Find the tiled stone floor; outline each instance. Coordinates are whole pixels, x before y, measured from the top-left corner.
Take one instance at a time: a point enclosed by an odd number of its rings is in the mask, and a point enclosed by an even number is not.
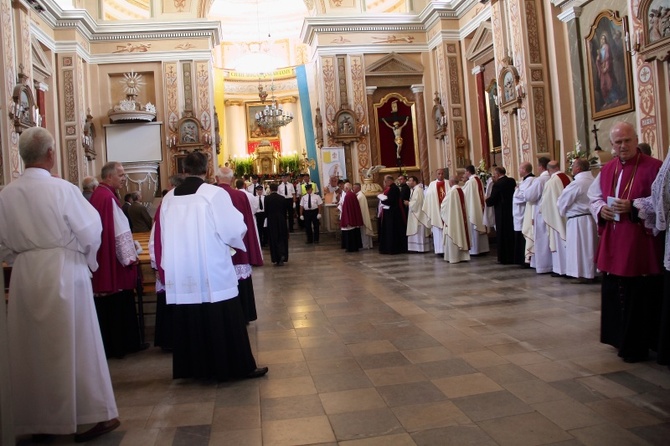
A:
[[[320,245],[304,245],[303,235],[297,232],[291,241],[290,262],[283,268],[268,265],[253,272],[259,319],[249,327],[259,365],[269,365],[269,374],[261,379],[224,383],[171,380],[171,356],[155,348],[109,363],[122,424],[118,430],[91,443],[101,445],[327,445],[358,446],[453,445],[664,445],[670,443],[670,370],[652,363],[624,364],[612,348],[599,343],[599,285],[582,285],[515,267],[497,265],[494,256],[477,257],[466,263],[449,265],[433,254],[380,255],[375,251],[344,253],[333,239],[325,235]],[[73,437],[55,439],[56,444],[67,444]]]

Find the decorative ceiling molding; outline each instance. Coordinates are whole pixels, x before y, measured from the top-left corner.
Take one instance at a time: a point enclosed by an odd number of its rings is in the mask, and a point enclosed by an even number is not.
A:
[[[221,23],[202,19],[190,20],[182,20],[177,22],[165,21],[142,21],[102,23],[97,23],[85,9],[62,9],[52,0],[43,0],[45,11],[39,16],[54,29],[77,29],[89,42],[99,42],[123,40],[164,40],[173,39],[182,40],[186,38],[209,38],[212,48],[220,44],[221,40]]]

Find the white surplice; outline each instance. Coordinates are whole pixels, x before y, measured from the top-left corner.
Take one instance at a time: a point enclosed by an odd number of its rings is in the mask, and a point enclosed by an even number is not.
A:
[[[490,232],[490,228],[495,228],[495,210],[494,206],[490,206],[486,205],[484,209],[483,216],[483,224],[487,227],[487,232]],[[493,185],[493,181],[490,176],[487,180],[485,190],[485,198],[488,199],[491,194]]]
[[[238,280],[232,261],[232,249],[246,251],[243,239],[247,229],[242,215],[234,206],[228,193],[223,188],[203,183],[195,194],[175,196],[173,188],[164,198],[160,209],[162,255],[161,263],[165,276],[166,303],[171,304],[195,304],[220,302],[238,296]],[[216,251],[217,255],[207,256],[208,251]],[[194,252],[201,253],[196,258],[189,254]],[[198,218],[193,218],[196,212]]]
[[[372,238],[374,234],[373,226],[372,225],[369,210],[367,199],[365,195],[361,190],[356,195],[361,211],[362,217],[364,224],[365,228],[361,228],[362,249],[371,249],[373,242]]]
[[[572,182],[562,192],[557,203],[559,213],[567,218],[566,233],[566,274],[571,277],[591,279],[595,277],[596,268],[594,258],[598,240],[596,223],[590,211],[590,201],[587,193],[594,180],[591,170],[578,173]]]
[[[96,254],[101,242],[102,225],[98,213],[83,196],[77,187],[61,179],[54,178],[44,169],[28,168],[22,176],[5,187],[0,194],[0,243],[10,250],[14,259],[9,299],[8,324],[15,431],[17,435],[28,433],[70,434],[76,431],[78,425],[110,420],[118,415],[94,303],[90,270],[97,270]]]
[[[440,214],[441,208],[441,202],[438,196],[437,180],[433,180],[426,191],[424,198],[423,210],[428,216],[430,220],[432,236],[433,236],[433,245],[435,254],[444,254],[443,236],[443,229],[444,223]],[[445,185],[445,195],[448,191],[449,187],[447,183],[443,182]]]
[[[555,274],[566,275],[566,219],[558,211],[557,204],[558,198],[564,189],[563,180],[569,181],[568,176],[560,171],[552,175],[544,187],[540,208],[541,213],[546,225],[552,259],[552,270]]]
[[[406,233],[408,237],[408,251],[417,252],[430,252],[430,245],[428,236],[430,224],[430,220],[427,214],[423,211],[424,195],[423,188],[419,185],[415,185],[411,191],[408,209],[407,229]]]
[[[552,259],[548,235],[545,222],[540,211],[540,204],[545,183],[549,180],[550,174],[545,170],[541,175],[535,178],[530,186],[526,189],[525,196],[527,200],[527,207],[530,203],[534,209],[531,217],[527,211],[524,220],[524,226],[529,225],[529,219],[533,220],[532,221],[533,238],[532,243],[533,248],[530,266],[535,269],[538,274],[548,273],[552,271]],[[528,243],[527,245],[527,252],[529,252]]]
[[[471,247],[470,254],[475,255],[489,252],[489,242],[486,227],[483,222],[483,218],[485,202],[485,194],[484,187],[479,177],[475,175],[471,175],[464,185],[462,189],[465,195],[465,201],[469,223],[470,237]]]
[[[443,245],[444,243],[444,260],[450,263],[457,263],[470,260],[470,246],[469,233],[467,225],[467,212],[465,206],[465,202],[461,203],[460,191],[462,192],[460,186],[455,185],[448,191],[446,196],[441,205],[441,216],[445,223]]]

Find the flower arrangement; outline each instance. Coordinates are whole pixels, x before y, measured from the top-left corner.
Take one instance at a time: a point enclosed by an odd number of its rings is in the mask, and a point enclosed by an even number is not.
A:
[[[254,162],[252,156],[246,156],[248,157],[235,158],[234,163],[234,170],[237,177],[241,177],[244,175],[253,174],[253,166]]]
[[[577,141],[575,144],[575,148],[572,152],[568,152],[566,156],[566,167],[568,172],[572,172],[572,167],[575,160],[581,158],[587,159],[590,165],[594,165],[598,163],[598,158],[595,156],[591,156],[585,151],[582,148],[581,142]]]
[[[487,169],[486,168],[486,164],[484,159],[482,158],[479,163],[476,167],[475,172],[485,186],[490,177],[492,176],[489,170]]]
[[[291,173],[300,171],[300,159],[299,154],[295,153],[293,154],[280,156],[279,161],[279,168],[280,172],[284,172]]]

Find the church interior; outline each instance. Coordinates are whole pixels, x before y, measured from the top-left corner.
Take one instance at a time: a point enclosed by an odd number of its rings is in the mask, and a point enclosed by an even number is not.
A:
[[[80,187],[85,177],[98,175],[107,161],[122,161],[129,180],[122,194],[140,189],[144,198],[159,197],[189,152],[200,151],[208,156],[210,180],[219,165],[273,179],[282,173],[308,172],[321,189],[334,177],[364,183],[374,192],[385,175],[413,174],[427,185],[440,167],[454,173],[472,164],[485,171],[496,164],[518,179],[519,164],[544,156],[557,160],[565,171],[571,157],[589,157],[594,172],[611,157],[609,130],[621,120],[633,125],[656,158],[664,160],[670,147],[670,0],[0,0],[1,45],[0,50],[0,189],[21,175],[23,167],[18,150],[19,134],[28,127],[43,126],[54,135],[58,151],[54,174]],[[626,364],[598,341],[599,286],[573,284],[496,264],[491,256],[449,266],[431,254],[381,257],[374,251],[342,256],[333,241],[307,248],[296,237],[291,239],[291,264],[283,272],[263,267],[253,273],[260,319],[248,327],[259,362],[271,368],[263,380],[220,383],[172,382],[169,355],[156,349],[109,361],[123,425],[97,444],[325,445],[564,444],[665,444],[670,434],[670,375],[667,368],[650,363]]]

